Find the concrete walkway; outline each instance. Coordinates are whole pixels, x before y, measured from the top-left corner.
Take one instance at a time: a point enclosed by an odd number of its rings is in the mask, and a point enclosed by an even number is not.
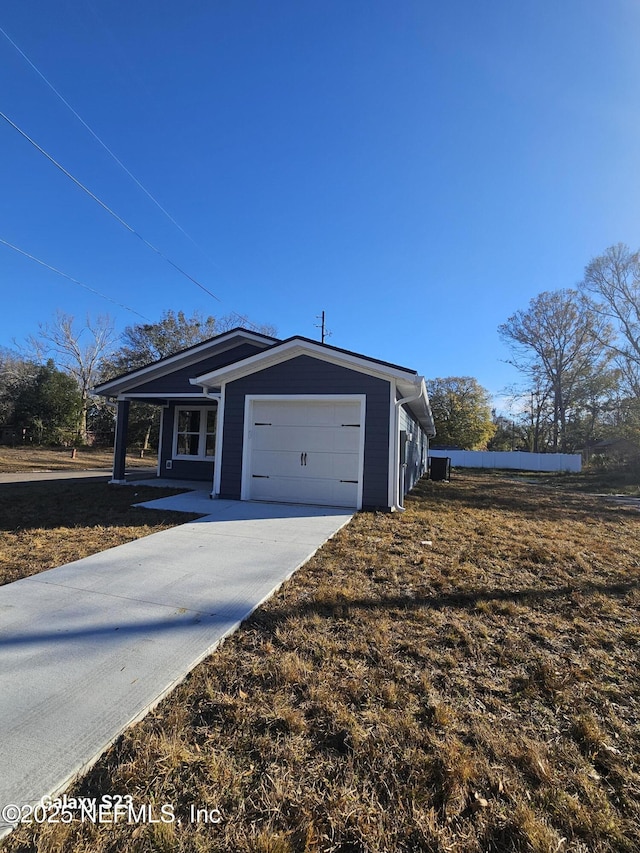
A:
[[[55,796],[90,765],[132,723],[141,718],[287,578],[351,518],[352,512],[342,509],[210,500],[204,491],[150,501],[146,505],[208,513],[205,517],[0,588],[0,811],[8,804],[23,806],[36,803],[45,795]],[[10,820],[0,824],[0,838],[9,831]]]

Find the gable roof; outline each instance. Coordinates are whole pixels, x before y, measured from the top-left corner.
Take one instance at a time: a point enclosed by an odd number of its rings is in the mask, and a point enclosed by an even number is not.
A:
[[[237,327],[229,331],[213,337],[140,368],[130,371],[98,385],[93,389],[94,393],[103,396],[116,396],[144,382],[156,379],[192,364],[195,365],[205,357],[231,349],[238,344],[239,340],[253,343],[259,346],[268,347],[278,342],[277,338]]]
[[[424,377],[418,375],[416,371],[384,361],[322,343],[300,336],[294,336],[278,342],[258,353],[196,377],[190,380],[191,384],[199,386],[205,390],[218,387],[223,383],[235,380],[301,355],[308,355],[362,373],[389,381],[394,381],[399,393],[425,430],[430,436],[435,434],[433,418],[428,399]]]
[[[211,388],[218,389],[221,383],[232,381],[301,355],[307,355],[336,365],[395,383],[398,394],[429,435],[435,435],[435,430],[424,379],[414,370],[389,362],[299,336],[293,336],[282,340],[238,327],[152,363],[114,378],[95,387],[93,392],[102,396],[113,397],[133,392],[139,387],[168,375],[193,367],[196,373],[198,365],[207,359],[249,342],[260,348],[259,352],[232,361],[227,365],[188,379],[191,385],[200,387],[204,393]]]
[[[295,357],[300,354],[308,354],[371,375],[380,375],[387,379],[391,375],[401,378],[414,379],[418,376],[416,371],[350,351],[332,346],[300,336],[293,336],[276,343],[256,354],[199,376],[191,380],[192,384],[208,388],[219,385],[221,381],[232,381],[267,367]]]

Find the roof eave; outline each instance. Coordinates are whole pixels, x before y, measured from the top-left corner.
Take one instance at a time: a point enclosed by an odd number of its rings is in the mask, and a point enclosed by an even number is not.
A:
[[[383,378],[410,381],[415,382],[418,377],[416,372],[347,351],[314,342],[301,337],[292,337],[232,365],[198,376],[190,380],[192,384],[207,387],[234,380],[300,355],[309,354],[326,361]]]
[[[264,335],[240,328],[236,328],[166,357],[97,385],[92,389],[92,393],[100,396],[113,397],[125,392],[139,383],[141,379],[148,381],[162,376],[172,371],[177,363],[183,362],[187,364],[193,359],[195,363],[203,351],[209,349],[220,348],[221,353],[225,351],[225,344],[238,337],[243,337],[256,343],[263,343],[267,349],[272,347],[267,341],[279,342],[277,338]]]

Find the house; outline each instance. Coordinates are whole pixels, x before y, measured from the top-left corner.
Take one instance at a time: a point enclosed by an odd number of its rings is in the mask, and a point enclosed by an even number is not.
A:
[[[636,463],[640,460],[640,446],[636,443],[624,437],[619,436],[601,440],[589,445],[583,451],[583,455],[588,463],[590,461],[602,464],[605,462],[621,465]]]
[[[298,336],[281,340],[241,328],[237,328],[96,387],[94,393],[117,400],[117,420],[112,483],[123,483],[129,406],[135,400],[162,407],[157,476],[210,482],[212,498],[290,502],[389,510],[402,509],[404,495],[427,470],[428,440],[435,432],[424,379],[413,370]]]

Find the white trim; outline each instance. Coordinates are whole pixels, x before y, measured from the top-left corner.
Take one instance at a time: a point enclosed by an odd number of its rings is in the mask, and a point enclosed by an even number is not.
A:
[[[216,444],[214,462],[214,473],[211,497],[215,497],[220,494],[223,445],[224,415],[225,413],[225,396],[226,386],[222,384],[220,399],[218,403],[218,412],[216,428]]]
[[[198,455],[188,454],[180,454],[177,452],[178,440],[178,425],[179,413],[182,411],[199,411],[201,414],[199,425],[199,450],[206,449],[206,443],[207,429],[206,431],[207,418],[202,416],[202,412],[216,411],[216,449],[218,436],[217,407],[209,406],[192,406],[188,404],[184,406],[175,406],[172,441],[172,460],[191,461],[191,462],[198,461],[215,462],[215,456],[210,456],[200,453]]]
[[[161,473],[162,453],[165,422],[165,417],[168,411],[168,406],[161,407],[158,445],[157,460],[157,477],[160,477]]]
[[[140,378],[144,376],[149,377],[147,381],[160,378],[173,372],[176,362],[182,361],[185,367],[202,359],[202,353],[211,350],[213,355],[227,351],[234,348],[233,339],[243,338],[266,348],[278,342],[278,338],[242,330],[224,333],[217,337],[206,341],[168,357],[161,359],[127,374],[96,386],[93,392],[101,396],[113,396],[109,392],[109,388],[117,389],[120,385],[125,390],[130,383],[137,384]]]
[[[362,506],[364,473],[364,458],[366,407],[366,394],[282,394],[278,395],[266,394],[246,394],[245,399],[241,483],[241,500],[250,500],[251,490],[251,437],[252,407],[254,401],[282,401],[317,402],[321,401],[334,402],[358,402],[360,406],[360,437],[358,455],[358,468],[359,472],[356,509],[360,510]]]
[[[397,473],[395,490],[396,498],[396,505],[398,510],[404,511],[404,494],[401,494],[399,477],[401,461],[400,456],[400,411],[403,406],[423,397],[424,379],[417,393],[407,397],[395,400],[396,416],[396,448],[397,446],[396,457]]]
[[[329,363],[387,381],[394,379],[402,396],[417,402],[414,412],[418,421],[427,434],[434,434],[433,418],[429,404],[424,377],[406,369],[380,363],[357,354],[338,352],[320,344],[298,338],[294,338],[219,369],[190,379],[191,385],[198,385],[204,389],[217,386],[224,382],[234,381],[302,355],[307,355]]]
[[[356,371],[388,380],[390,376],[409,381],[413,387],[421,378],[415,372],[382,364],[354,354],[337,352],[317,344],[296,338],[275,346],[234,363],[199,376],[190,380],[191,384],[206,387],[220,385],[220,380],[231,381],[242,378],[255,372],[301,355],[310,353],[324,361],[341,366],[346,366]]]
[[[130,394],[123,393],[118,395],[116,399],[120,400],[139,401],[143,399],[148,400],[156,399],[161,400],[192,400],[205,400],[209,398],[214,398],[216,394],[206,394],[203,389],[203,393],[184,392],[186,393],[142,393],[138,394],[134,393]]]
[[[389,446],[388,457],[388,505],[393,511],[397,508],[395,496],[396,492],[394,485],[397,481],[399,477],[399,472],[396,467],[396,455],[395,448],[396,424],[397,410],[395,405],[396,397],[396,384],[394,380],[390,380],[390,402],[389,421],[388,442]]]

